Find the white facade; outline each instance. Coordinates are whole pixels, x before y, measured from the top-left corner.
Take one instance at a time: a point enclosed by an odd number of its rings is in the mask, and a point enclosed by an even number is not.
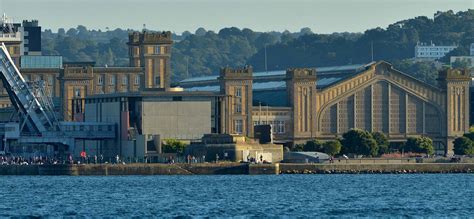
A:
[[[23,32],[23,28],[21,27],[15,30],[12,20],[8,18],[4,13],[0,20],[0,42],[8,43],[9,42],[15,42],[13,43],[21,42],[20,50],[20,54],[24,54],[24,46],[23,37],[24,39]]]
[[[456,46],[437,46],[434,44],[426,45],[428,44],[419,44],[415,46],[415,58],[424,59],[438,59],[443,57],[448,53],[458,47]]]
[[[474,56],[451,56],[450,59],[450,64],[452,65],[457,61],[465,62],[469,65],[466,67],[472,67],[470,68],[474,67]]]

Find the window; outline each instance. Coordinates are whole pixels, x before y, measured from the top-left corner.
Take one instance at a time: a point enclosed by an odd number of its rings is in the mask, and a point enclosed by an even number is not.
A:
[[[125,74],[122,78],[122,84],[124,85],[128,85],[128,76],[126,75]]]
[[[140,77],[141,76],[137,75],[135,77],[135,85],[139,85],[140,83]]]
[[[285,133],[285,121],[276,121],[277,125],[276,123],[276,132],[279,133]]]
[[[241,97],[241,95],[242,89],[240,88],[236,88],[235,91],[235,96],[237,97]]]
[[[242,107],[241,103],[237,103],[236,106],[236,111],[237,113],[241,113],[242,111]]]
[[[50,86],[54,84],[54,77],[51,75],[49,75],[48,78],[48,85],[50,85]]]
[[[99,75],[98,78],[98,85],[103,85],[104,83],[104,75]]]
[[[111,75],[110,78],[110,85],[115,85],[116,83],[116,76],[115,75]]]
[[[235,105],[235,110],[237,113],[241,113],[242,111],[242,100],[241,95],[242,89],[240,88],[235,88],[234,92],[236,104]]]
[[[79,88],[74,88],[74,97],[81,97],[81,89]]]
[[[161,85],[160,81],[160,77],[155,77],[155,85],[160,86]]]
[[[242,134],[242,120],[234,120],[234,133],[238,134]]]
[[[165,46],[155,46],[155,54],[166,54],[167,47]]]

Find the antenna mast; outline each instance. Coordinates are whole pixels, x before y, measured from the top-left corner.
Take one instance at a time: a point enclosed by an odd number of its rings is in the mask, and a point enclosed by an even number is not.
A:
[[[371,60],[373,63],[374,59],[374,54],[373,45],[373,41],[371,41]]]
[[[266,45],[264,45],[264,56],[265,60],[264,58],[265,64],[265,72],[268,73],[267,62],[267,54]]]

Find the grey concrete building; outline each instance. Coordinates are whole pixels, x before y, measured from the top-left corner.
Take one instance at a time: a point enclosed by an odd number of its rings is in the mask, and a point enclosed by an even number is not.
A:
[[[184,92],[178,89],[170,89],[170,91],[156,91],[150,90],[138,92],[119,94],[111,94],[88,96],[85,100],[85,122],[111,122],[117,124],[119,132],[116,140],[105,142],[87,142],[88,147],[78,147],[76,154],[81,151],[85,151],[91,154],[101,154],[107,157],[113,157],[117,155],[121,157],[135,157],[154,156],[161,152],[160,147],[161,142],[166,139],[175,139],[187,142],[201,138],[204,134],[216,132],[220,125],[220,117],[219,106],[223,99],[221,95],[210,92]]]

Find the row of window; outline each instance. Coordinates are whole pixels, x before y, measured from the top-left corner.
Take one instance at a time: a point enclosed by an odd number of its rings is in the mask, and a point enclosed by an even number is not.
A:
[[[418,47],[417,50],[420,51],[449,51],[455,49],[453,48],[449,47],[451,48],[430,47]]]
[[[45,80],[49,86],[54,84],[54,76],[52,75],[42,76],[44,75],[32,75],[24,74],[23,77],[26,81],[36,81]],[[109,78],[109,85],[115,85],[117,81],[117,76],[112,74]],[[104,85],[104,81],[105,75],[99,75],[98,77],[97,84],[100,85]],[[122,81],[122,85],[128,85],[129,83],[129,76],[123,76],[121,77]],[[134,79],[134,84],[139,86],[140,82],[140,78],[141,77],[137,76]]]
[[[108,85],[116,85],[117,81],[117,77],[116,75],[112,75],[109,77],[109,81]],[[105,75],[99,75],[98,77],[97,84],[100,85],[104,85],[105,79]],[[123,76],[121,77],[122,81],[122,85],[128,85],[129,83],[129,76]],[[139,85],[140,83],[140,77],[138,76],[137,75],[134,79],[134,83],[135,85]]]
[[[23,77],[25,80],[26,81],[30,81],[31,78],[31,81],[36,81],[45,80],[49,86],[54,84],[54,76],[52,75],[48,75],[45,77],[42,75],[32,75],[24,74]]]
[[[235,109],[236,113],[241,113],[242,111],[242,88],[235,88],[234,92],[235,98]]]
[[[168,51],[168,47],[166,46],[155,46],[154,50],[154,54],[166,54],[168,53],[167,49]]]
[[[285,133],[285,121],[275,120],[277,121],[253,121],[254,126],[259,125],[267,125],[267,124],[271,125],[272,129],[272,133],[276,134],[276,133],[280,134]]]
[[[447,52],[420,52],[416,54],[418,54],[418,56],[443,56],[447,54]]]

